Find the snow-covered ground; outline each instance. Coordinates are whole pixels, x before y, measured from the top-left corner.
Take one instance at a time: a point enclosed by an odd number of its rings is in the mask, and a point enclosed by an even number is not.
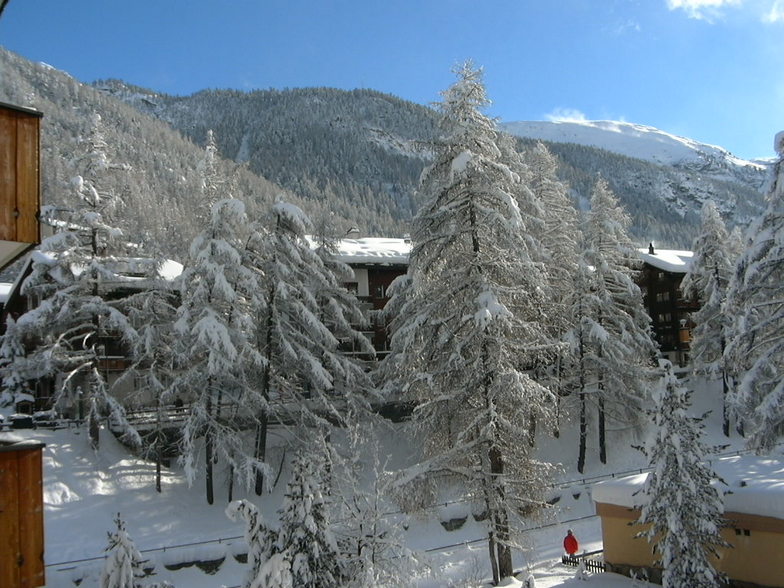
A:
[[[70,588],[81,578],[81,587],[97,585],[108,531],[113,530],[115,516],[120,513],[132,538],[156,571],[147,582],[167,580],[179,588],[208,588],[240,586],[246,566],[233,556],[244,552],[242,525],[229,520],[224,513],[226,498],[225,488],[217,489],[215,506],[206,505],[202,482],[189,489],[180,470],[175,465],[164,470],[163,491],[158,495],[153,485],[154,465],[132,456],[104,429],[101,433],[101,451],[91,451],[84,430],[73,428],[56,430],[21,430],[1,435],[44,441],[44,485],[47,580],[49,588]],[[567,528],[572,528],[585,551],[601,550],[601,528],[590,495],[594,479],[613,473],[633,471],[644,466],[644,457],[630,446],[641,441],[640,432],[613,430],[609,464],[599,465],[595,449],[589,447],[588,470],[584,476],[575,471],[576,431],[565,430],[557,440],[547,436],[540,439],[541,458],[563,464],[557,485],[550,495],[554,507],[523,536],[524,550],[515,553],[515,567],[532,571],[538,587],[582,586],[611,587],[648,586],[611,574],[594,575],[586,581],[575,579],[575,570],[560,564],[562,538]],[[417,585],[423,588],[482,585],[490,578],[485,533],[480,523],[474,521],[468,506],[459,502],[435,507],[424,517],[401,518],[408,547],[423,552],[431,571],[417,578]],[[390,467],[400,467],[409,460],[415,449],[401,429],[388,432],[381,441],[381,452],[388,454]],[[271,494],[260,498],[235,493],[235,498],[247,497],[257,504],[266,518],[276,518],[285,485],[282,480]],[[735,435],[728,441],[720,433],[720,410],[714,410],[708,421],[707,444],[730,443],[725,452],[743,448],[742,440]],[[716,388],[699,384],[695,396],[695,414],[715,406]],[[467,516],[467,522],[457,531],[446,532],[439,521]],[[208,573],[193,564],[173,570],[184,562],[224,560]]]

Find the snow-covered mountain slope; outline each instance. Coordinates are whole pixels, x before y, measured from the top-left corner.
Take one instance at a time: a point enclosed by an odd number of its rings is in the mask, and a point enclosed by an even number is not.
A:
[[[722,147],[701,143],[692,139],[681,137],[649,126],[617,121],[523,121],[502,123],[501,127],[509,133],[517,136],[555,142],[572,143],[595,147],[630,157],[680,169],[707,174],[716,179],[739,182],[759,188],[765,180],[767,166],[765,162],[745,160],[737,157]]]

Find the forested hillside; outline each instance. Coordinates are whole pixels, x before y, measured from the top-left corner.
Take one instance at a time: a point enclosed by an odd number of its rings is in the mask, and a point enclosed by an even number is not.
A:
[[[360,222],[360,229],[371,234],[410,218],[417,206],[416,192],[419,175],[431,157],[427,145],[438,137],[434,110],[370,90],[346,91],[324,88],[252,91],[206,90],[187,97],[166,96],[111,80],[96,82],[96,87],[166,121],[196,142],[202,142],[208,127],[216,131],[220,150],[226,158],[248,163],[252,170],[310,199],[327,201],[347,217],[357,206],[371,209],[379,220]],[[632,233],[642,245],[652,240],[661,246],[689,247],[703,201],[711,198],[718,202],[730,225],[746,223],[762,209],[759,174],[749,178],[747,183],[716,177],[700,169],[657,164],[596,148],[569,143],[547,143],[561,161],[560,176],[572,187],[572,195],[579,204],[586,202],[598,176],[605,177],[633,218]],[[520,148],[532,144],[532,140],[519,139]]]
[[[31,62],[0,47],[0,101],[37,108],[44,113],[42,125],[42,197],[45,205],[72,206],[70,181],[74,174],[71,162],[74,157],[77,139],[89,130],[91,114],[98,113],[102,117],[104,137],[116,162],[129,165],[131,169],[117,176],[115,190],[122,196],[121,224],[129,241],[146,243],[167,256],[182,260],[192,239],[202,227],[207,210],[204,205],[199,168],[205,156],[203,146],[198,146],[166,124],[45,64]],[[301,199],[298,195],[255,174],[243,166],[224,161],[220,167],[228,181],[221,187],[225,195],[231,194],[246,201],[250,215],[260,215],[279,197],[300,205],[315,219],[336,210],[326,202]],[[349,219],[335,212],[332,222],[340,231],[366,217],[362,209],[357,209]]]
[[[45,114],[43,130],[43,170],[45,203],[64,203],[73,142],[84,130],[90,112],[103,115],[108,140],[120,160],[133,166],[124,190],[130,238],[153,240],[172,257],[180,257],[198,228],[199,181],[197,172],[208,130],[213,129],[233,195],[247,201],[252,216],[280,196],[301,206],[314,219],[331,214],[336,233],[355,225],[365,235],[400,236],[409,231],[409,222],[417,208],[417,186],[422,171],[431,159],[430,143],[439,136],[433,109],[371,90],[347,91],[325,88],[252,91],[205,90],[189,96],[169,96],[111,79],[87,85],[46,65],[33,63],[8,51],[0,50],[0,100],[41,109]],[[641,245],[652,241],[661,247],[689,248],[703,202],[713,198],[729,225],[745,224],[763,208],[758,178],[748,184],[711,177],[699,170],[660,165],[591,147],[559,142],[547,144],[561,161],[559,176],[570,185],[572,197],[583,209],[599,175],[606,179],[632,217],[631,233]],[[518,139],[520,148],[532,145],[531,139]]]

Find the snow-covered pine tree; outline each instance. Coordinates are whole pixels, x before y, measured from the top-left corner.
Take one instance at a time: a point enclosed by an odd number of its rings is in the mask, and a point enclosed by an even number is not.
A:
[[[260,286],[257,273],[246,264],[245,249],[248,228],[244,204],[237,199],[223,199],[213,205],[210,223],[191,245],[190,260],[182,275],[182,298],[174,331],[179,336],[177,366],[181,374],[175,383],[175,393],[191,403],[182,436],[182,459],[189,482],[195,479],[196,440],[203,435],[207,502],[213,504],[213,464],[219,456],[228,469],[229,489],[237,473],[247,486],[264,465],[254,458],[242,438],[240,416],[249,420],[262,403],[249,379],[266,365],[255,344],[255,302]]]
[[[524,152],[524,159],[528,169],[527,181],[543,212],[542,251],[548,270],[552,319],[551,326],[556,337],[563,338],[574,325],[572,308],[582,240],[579,215],[569,195],[569,187],[557,177],[558,164],[557,159],[540,141]],[[557,361],[551,368],[551,386],[557,397],[555,436],[559,435],[558,425],[562,397],[569,393],[564,376],[564,357],[560,354]],[[568,354],[568,346],[563,351]]]
[[[199,208],[205,212],[203,216],[208,223],[209,212],[214,204],[225,196],[227,180],[220,171],[218,167],[219,157],[217,145],[213,130],[207,130],[206,142],[203,159],[197,165],[197,171],[199,175],[202,200],[201,200]]]
[[[721,576],[712,566],[709,557],[717,555],[717,548],[729,546],[720,535],[720,529],[724,526],[722,497],[710,483],[717,478],[705,461],[707,450],[701,439],[704,415],[700,419],[688,415],[691,406],[690,393],[678,380],[669,361],[662,360],[664,375],[661,387],[655,393],[655,407],[651,415],[655,429],[645,449],[651,469],[642,494],[643,502],[638,523],[651,526],[639,534],[653,543],[657,561],[664,569],[662,578],[663,588],[713,588],[720,585]]]
[[[309,288],[315,297],[319,310],[319,318],[339,341],[342,350],[349,351],[351,355],[338,355],[333,359],[339,362],[330,370],[334,377],[333,388],[335,392],[344,396],[349,401],[363,401],[372,390],[371,380],[364,370],[362,374],[358,373],[356,367],[362,367],[360,362],[375,359],[375,349],[363,332],[369,327],[370,318],[364,313],[355,294],[347,290],[343,284],[354,280],[355,276],[351,267],[337,259],[339,236],[332,227],[325,226],[323,216],[313,235],[315,246],[315,252],[321,260],[324,270],[312,273]],[[361,410],[362,406],[352,406],[352,410]],[[355,394],[359,390],[363,390],[364,394]]]
[[[570,320],[574,326],[565,334],[564,339],[569,346],[563,357],[563,369],[562,384],[565,395],[576,394],[579,407],[579,435],[577,469],[582,474],[585,469],[588,427],[588,403],[591,392],[595,389],[596,371],[599,360],[596,353],[601,344],[606,338],[606,333],[596,319],[600,315],[601,301],[594,286],[595,273],[583,254],[575,272],[571,299],[567,301],[571,311]]]
[[[305,237],[310,221],[297,206],[279,201],[272,207],[271,230],[263,232],[258,231],[250,241],[249,250],[254,263],[266,278],[256,319],[256,346],[265,359],[259,379],[258,391],[264,401],[258,415],[255,455],[262,462],[266,455],[268,426],[271,419],[299,422],[308,426],[330,427],[330,420],[340,422],[345,416],[345,406],[362,404],[360,397],[368,392],[370,381],[362,366],[339,351],[340,342],[330,329],[347,336],[369,351],[373,346],[351,326],[352,316],[358,309],[319,254],[310,247]],[[264,476],[260,473],[256,478],[255,492],[260,495],[264,486]]]
[[[695,373],[705,375],[712,379],[721,378],[723,383],[723,433],[729,437],[730,424],[726,397],[729,389],[728,374],[724,367],[724,356],[729,319],[725,311],[725,303],[735,261],[729,249],[729,235],[715,203],[709,199],[703,204],[700,230],[692,245],[693,257],[690,268],[680,286],[685,296],[694,298],[699,301],[700,309],[691,316],[696,324],[691,345],[691,360]]]
[[[343,561],[343,568],[349,580],[346,586],[360,588],[367,586],[388,587],[403,587],[412,585],[417,571],[421,566],[417,556],[406,548],[400,519],[390,517],[389,512],[394,510],[387,487],[393,479],[379,461],[378,432],[366,423],[354,421],[346,430],[348,458],[340,461],[332,475],[334,489],[331,495],[336,504],[333,530]]]
[[[116,530],[108,533],[108,545],[105,549],[108,553],[100,579],[100,588],[139,588],[143,585],[138,581],[145,576],[142,566],[144,559],[126,530],[125,523],[118,514],[115,520]]]
[[[658,352],[652,334],[649,317],[645,309],[641,290],[635,282],[639,258],[628,234],[630,220],[605,180],[600,177],[595,186],[591,200],[591,207],[585,227],[585,262],[593,271],[590,288],[594,295],[592,312],[587,317],[593,324],[593,348],[584,352],[592,365],[586,371],[588,377],[579,393],[586,399],[594,399],[597,409],[599,452],[600,461],[606,464],[606,416],[620,421],[635,422],[642,417],[644,402],[648,395],[648,387],[652,380],[653,363]]]
[[[8,406],[16,402],[19,395],[29,393],[29,382],[35,379],[36,373],[35,366],[28,366],[27,353],[20,331],[15,320],[9,315],[6,322],[4,335],[0,338],[0,374],[2,374],[2,391],[0,391],[0,407]],[[32,374],[27,370],[33,367]]]
[[[343,572],[340,565],[341,560],[335,539],[330,528],[330,519],[327,505],[322,494],[321,481],[322,472],[316,468],[322,464],[321,460],[315,460],[299,451],[292,461],[292,474],[286,490],[280,516],[281,526],[275,551],[284,555],[290,566],[292,585],[304,588],[313,587],[326,588],[342,586],[344,579]]]
[[[33,343],[34,347],[23,359],[25,377],[51,380],[55,383],[54,403],[62,411],[72,410],[77,417],[90,419],[108,411],[118,423],[125,425],[126,441],[138,446],[139,436],[127,423],[123,407],[111,391],[112,384],[101,366],[102,359],[115,345],[127,350],[138,336],[124,313],[124,300],[110,290],[123,282],[122,268],[128,263],[129,245],[122,240],[122,230],[110,224],[112,216],[121,205],[112,171],[128,169],[125,165],[112,162],[107,153],[108,147],[103,137],[100,115],[92,116],[89,133],[79,142],[80,150],[71,163],[76,172],[71,184],[74,203],[72,208],[43,207],[41,221],[54,227],[57,233],[45,239],[32,255],[32,269],[22,288],[24,294],[38,302],[37,306],[18,318],[16,335],[25,343]],[[97,423],[90,423],[91,441],[97,447]]]
[[[541,491],[546,485],[544,467],[532,458],[528,443],[531,420],[548,421],[554,402],[551,392],[531,378],[530,372],[554,358],[557,347],[548,336],[545,294],[547,279],[544,267],[535,262],[526,240],[527,228],[511,189],[520,178],[508,168],[496,143],[495,124],[480,111],[488,103],[480,72],[468,63],[457,69],[458,81],[444,93],[441,108],[444,137],[435,147],[435,162],[424,172],[421,191],[427,199],[414,220],[409,273],[411,281],[393,337],[393,356],[405,358],[399,365],[405,394],[417,404],[412,420],[424,436],[426,461],[400,483],[432,483],[450,480],[462,485],[486,512],[494,581],[512,575],[512,544],[518,513],[533,511],[540,502]]]
[[[730,396],[732,406],[742,420],[745,432],[749,435],[749,444],[760,451],[769,450],[784,432],[784,381],[781,377],[784,366],[784,251],[784,131],[776,135],[775,146],[779,157],[772,170],[772,177],[767,196],[767,208],[752,224],[747,231],[749,245],[738,260],[728,296],[728,311],[734,318],[725,358],[728,366],[739,381]]]
[[[264,519],[256,506],[246,500],[238,500],[229,504],[226,509],[226,515],[233,521],[242,520],[245,524],[244,539],[248,546],[247,562],[249,567],[242,588],[251,588],[255,586],[267,587],[262,569],[275,552],[278,536],[277,531],[266,525]]]
[[[154,422],[143,438],[143,453],[156,464],[155,483],[156,491],[161,492],[162,465],[167,448],[176,438],[174,421],[170,418],[175,399],[172,384],[176,378],[174,350],[178,344],[174,328],[177,312],[176,285],[160,273],[165,260],[158,258],[140,260],[139,268],[144,275],[142,281],[144,289],[127,297],[127,315],[138,334],[132,350],[132,364],[120,378],[134,382],[139,405],[154,409]]]

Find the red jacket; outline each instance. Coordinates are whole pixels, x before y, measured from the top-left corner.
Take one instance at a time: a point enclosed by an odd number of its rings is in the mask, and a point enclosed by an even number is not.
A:
[[[564,539],[563,543],[565,551],[570,555],[574,555],[578,551],[579,547],[578,542],[576,538],[573,534],[568,534]]]

